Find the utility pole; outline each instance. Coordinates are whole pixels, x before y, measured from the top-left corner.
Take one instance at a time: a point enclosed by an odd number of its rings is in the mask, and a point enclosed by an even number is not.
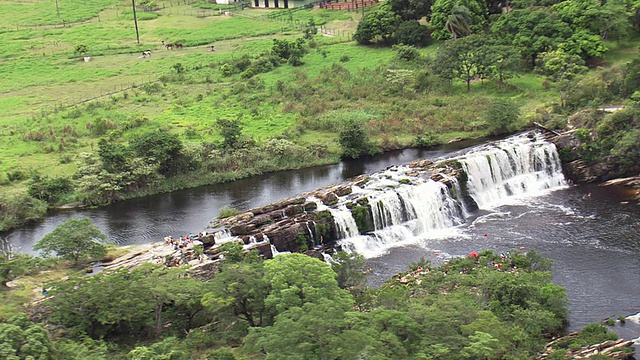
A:
[[[61,19],[60,21],[60,14],[58,0],[55,0],[57,15],[58,21],[60,24]]]
[[[136,9],[135,0],[132,0],[133,13],[134,21],[136,32],[137,43],[139,44],[140,42],[139,37],[139,33],[137,20]]]

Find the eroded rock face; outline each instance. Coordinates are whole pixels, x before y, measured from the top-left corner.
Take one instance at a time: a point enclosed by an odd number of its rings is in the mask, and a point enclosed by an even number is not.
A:
[[[339,203],[346,203],[347,208],[353,212],[360,232],[365,233],[374,229],[371,217],[371,207],[366,197],[354,196],[354,187],[364,187],[372,180],[370,175],[360,175],[340,185],[322,188],[299,197],[253,209],[237,215],[214,221],[212,226],[227,229],[231,235],[240,238],[245,246],[258,249],[265,258],[272,258],[274,249],[279,252],[297,252],[314,250],[314,256],[322,257],[322,252],[330,251],[335,246],[338,239],[338,232],[330,211],[317,209],[324,207],[332,207]],[[465,179],[461,165],[455,162],[435,163],[429,159],[411,162],[403,171],[393,166],[386,171],[402,171],[408,178],[400,180],[401,184],[412,185],[429,179],[443,183],[451,189],[454,178]],[[253,246],[254,242],[261,244]],[[207,250],[213,256],[212,250]]]

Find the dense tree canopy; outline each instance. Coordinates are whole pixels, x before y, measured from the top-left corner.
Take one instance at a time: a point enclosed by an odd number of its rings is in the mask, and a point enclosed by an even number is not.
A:
[[[67,221],[57,227],[43,238],[34,246],[34,250],[42,251],[43,255],[48,256],[54,253],[58,256],[76,262],[82,257],[89,257],[94,259],[98,259],[106,254],[106,248],[100,241],[104,240],[106,236],[87,218],[80,219],[76,218]]]

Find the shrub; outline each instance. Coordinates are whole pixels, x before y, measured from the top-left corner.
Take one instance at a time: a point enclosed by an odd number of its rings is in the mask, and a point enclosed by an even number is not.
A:
[[[428,43],[429,35],[428,28],[415,20],[401,22],[396,31],[396,40],[398,44],[414,45],[417,46],[425,45]]]
[[[63,177],[51,178],[47,176],[43,176],[36,175],[32,179],[28,189],[28,194],[37,199],[45,201],[50,204],[54,204],[64,195],[72,191],[73,189],[73,184],[70,178]]]
[[[344,123],[339,134],[339,143],[342,149],[342,156],[346,158],[357,158],[364,155],[373,155],[379,151],[371,142],[363,124],[356,120],[349,120]]]
[[[411,45],[407,45],[401,44],[399,45],[395,45],[394,44],[393,49],[397,51],[397,57],[403,60],[410,61],[417,59],[420,55],[416,48]]]
[[[491,134],[496,135],[506,133],[515,130],[515,123],[519,116],[519,106],[514,102],[507,99],[495,99],[493,102],[487,114],[486,122],[488,125],[488,129]]]
[[[220,210],[220,213],[218,217],[220,219],[230,217],[239,214],[240,212],[239,210],[231,208],[225,208]]]

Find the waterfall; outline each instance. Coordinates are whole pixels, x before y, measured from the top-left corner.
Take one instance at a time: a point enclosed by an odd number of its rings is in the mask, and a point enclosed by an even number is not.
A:
[[[359,232],[356,222],[351,213],[344,205],[343,205],[339,208],[329,208],[329,210],[333,216],[337,231],[340,238],[348,238],[359,235]]]
[[[366,198],[370,207],[374,230],[366,234],[360,234],[356,223],[349,209],[341,202],[336,208],[329,208],[333,216],[342,248],[347,251],[355,251],[368,258],[382,255],[391,247],[422,241],[429,238],[451,236],[456,226],[464,224],[471,213],[462,199],[463,187],[480,208],[487,208],[501,204],[511,197],[534,196],[544,191],[566,186],[561,165],[555,146],[536,134],[526,134],[512,137],[493,144],[480,146],[462,155],[444,161],[458,161],[467,176],[466,183],[461,184],[454,178],[441,173],[448,185],[443,182],[429,179],[429,174],[417,174],[406,166],[397,166],[370,176],[370,181],[357,191],[357,196]]]
[[[532,139],[525,135],[520,135],[502,141],[490,146],[481,147],[458,158],[468,176],[467,186],[470,194],[480,208],[486,208],[502,204],[510,197],[526,195],[531,196],[539,195],[542,191],[557,188],[565,185],[565,179],[563,174],[559,157],[554,144],[547,142],[535,135]]]

